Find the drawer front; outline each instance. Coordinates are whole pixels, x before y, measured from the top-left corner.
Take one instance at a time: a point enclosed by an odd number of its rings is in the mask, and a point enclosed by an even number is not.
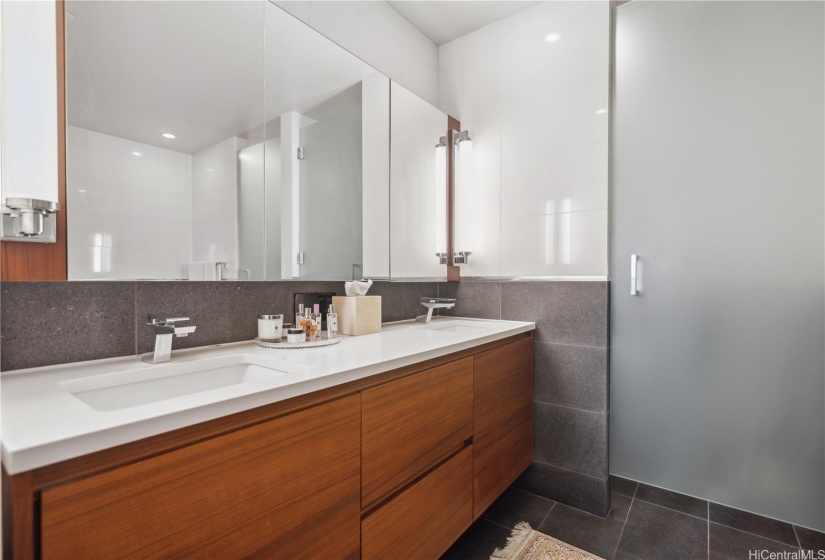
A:
[[[42,559],[129,558],[359,558],[360,509],[359,496],[360,461],[360,394],[302,411],[43,492],[42,497]]]
[[[533,341],[531,337],[474,356],[474,415],[475,419],[474,450],[474,518],[478,517],[531,463],[533,439]]]
[[[367,509],[386,496],[398,490],[461,447],[473,434],[473,359],[470,357],[425,371],[363,392],[362,400],[362,508]]]
[[[439,558],[449,547],[472,523],[472,446],[470,446],[370,515],[362,521],[362,556],[364,560],[381,559],[396,560],[400,558],[423,560]]]

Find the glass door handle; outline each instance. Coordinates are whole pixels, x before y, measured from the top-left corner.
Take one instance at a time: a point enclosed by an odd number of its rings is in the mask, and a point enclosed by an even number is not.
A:
[[[638,294],[637,285],[637,270],[638,254],[632,254],[631,257],[630,285],[630,295],[635,296]]]

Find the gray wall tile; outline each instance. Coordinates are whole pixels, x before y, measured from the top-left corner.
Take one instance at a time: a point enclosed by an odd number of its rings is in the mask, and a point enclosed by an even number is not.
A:
[[[135,354],[135,337],[134,284],[129,282],[2,282],[2,315],[0,335],[2,337],[2,356],[0,366],[3,371]]]
[[[599,479],[560,468],[535,460],[530,467],[513,483],[516,487],[570,506],[578,508],[603,517],[607,515],[610,509],[610,498],[608,478]]]
[[[608,388],[607,369],[607,350],[603,348],[564,345],[536,342],[534,352],[534,400],[542,402],[561,405],[595,412],[606,413]]]
[[[439,297],[453,298],[457,299],[456,305],[453,309],[441,310],[440,315],[467,317],[489,319],[501,319],[501,282],[481,282],[463,281],[457,282],[443,283],[439,285]]]
[[[403,284],[394,282],[382,281],[375,281],[368,292],[368,295],[382,296],[382,322],[392,322],[404,319],[403,307],[404,303],[403,298]]]
[[[601,479],[608,477],[607,453],[607,415],[537,402],[534,405],[534,459],[546,463]]]
[[[420,315],[426,313],[426,308],[421,305],[420,301],[422,297],[428,297],[437,296],[441,284],[436,282],[408,282],[403,284],[403,319],[413,319]]]
[[[553,343],[604,347],[608,346],[608,282],[567,282],[502,282],[501,287],[501,318],[507,320],[530,321],[536,322],[536,340]]]

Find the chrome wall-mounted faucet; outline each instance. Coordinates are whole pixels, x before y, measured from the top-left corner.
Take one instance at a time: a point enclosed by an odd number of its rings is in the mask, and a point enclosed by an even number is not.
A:
[[[422,297],[420,301],[422,305],[428,308],[427,314],[416,317],[416,322],[430,323],[432,319],[432,314],[434,309],[449,309],[454,307],[456,303],[456,299],[452,298],[444,298]]]
[[[185,337],[196,331],[196,326],[175,326],[175,323],[180,322],[189,321],[189,317],[169,318],[155,318],[150,316],[147,325],[151,327],[155,335],[154,353],[143,355],[142,361],[153,364],[169,362],[171,358],[172,342],[173,337]]]

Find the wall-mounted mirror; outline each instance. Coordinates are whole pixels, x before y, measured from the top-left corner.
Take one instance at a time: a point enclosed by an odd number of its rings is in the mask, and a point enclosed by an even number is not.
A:
[[[437,239],[446,236],[445,182],[436,179],[436,144],[446,132],[447,116],[374,69],[360,59],[270,2],[141,2],[66,1],[67,114],[67,170],[69,279],[312,280],[345,280],[367,276],[378,278],[445,278],[446,269],[436,256]]]

